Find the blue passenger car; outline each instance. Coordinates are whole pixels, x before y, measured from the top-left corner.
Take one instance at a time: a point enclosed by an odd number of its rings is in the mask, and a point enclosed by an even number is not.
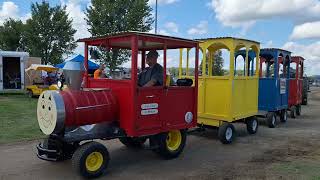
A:
[[[276,125],[276,118],[279,114],[281,122],[286,122],[287,120],[288,99],[289,89],[289,79],[290,73],[288,73],[290,70],[291,52],[285,50],[273,48],[268,48],[266,49],[261,49],[260,54],[260,68],[259,89],[258,104],[259,114],[267,118],[267,123],[270,128],[274,128]]]
[[[291,52],[285,50],[273,48],[260,49],[260,52],[259,91],[258,102],[259,116],[266,117],[267,123],[270,128],[274,128],[276,125],[277,114],[278,116],[279,114],[281,122],[286,122],[287,120],[288,99],[289,89],[289,74],[291,58]],[[254,66],[253,61],[256,56],[253,51],[249,51],[248,56],[248,66]],[[237,51],[236,57],[241,55],[244,59],[246,54],[244,50]],[[249,74],[252,72],[246,72]]]

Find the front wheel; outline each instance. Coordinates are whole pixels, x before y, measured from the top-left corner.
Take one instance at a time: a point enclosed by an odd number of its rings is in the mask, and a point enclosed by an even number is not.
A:
[[[280,121],[283,122],[287,122],[287,117],[288,119],[287,114],[287,110],[285,109],[283,110],[281,110],[280,115]]]
[[[219,140],[224,144],[231,144],[234,139],[235,135],[235,130],[234,126],[230,123],[224,123],[219,127],[218,134]]]
[[[103,174],[105,170],[106,170],[110,160],[109,153],[106,147],[100,143],[96,142],[90,142],[82,145],[77,149],[73,155],[72,160],[72,165],[75,171],[77,172],[84,177],[89,178],[93,178],[98,177]]]
[[[256,134],[256,133],[258,130],[258,122],[256,117],[250,117],[248,118],[247,118],[246,122],[247,128],[247,132],[250,134]]]
[[[156,134],[156,139],[158,147],[155,151],[156,152],[161,156],[166,159],[172,159],[178,157],[182,152],[185,146],[186,142],[186,137],[187,135],[186,130],[171,130],[171,131],[157,135]]]

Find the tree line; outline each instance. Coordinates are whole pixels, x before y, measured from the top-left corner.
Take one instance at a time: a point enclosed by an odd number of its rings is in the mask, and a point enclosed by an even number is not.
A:
[[[52,7],[47,0],[40,3],[36,2],[31,4],[31,17],[24,23],[20,20],[8,19],[0,27],[0,49],[10,51],[27,51],[32,56],[40,57],[42,61],[41,63],[54,65],[63,62],[63,55],[71,55],[77,46],[76,40],[74,36],[77,30],[72,27],[73,20],[66,11],[66,6],[57,5]],[[101,36],[116,32],[127,31],[136,31],[147,32],[151,30],[154,19],[151,13],[152,9],[149,5],[147,0],[91,0],[91,4],[85,11],[87,27],[92,36]],[[94,58],[106,65],[112,71],[118,68],[122,64],[130,59],[130,52],[122,49],[100,47],[90,48],[91,58]],[[213,57],[215,60],[212,69],[213,75],[224,75],[222,52],[219,50],[214,53]],[[177,76],[177,69],[171,69],[173,75]],[[194,69],[190,68],[190,73],[194,73]],[[208,71],[208,62],[206,65],[206,71]],[[208,53],[206,58],[209,59]]]
[[[77,30],[72,27],[73,20],[66,11],[66,6],[57,5],[52,7],[47,0],[40,3],[36,2],[31,4],[31,18],[24,23],[20,20],[8,19],[0,26],[0,49],[10,51],[27,51],[32,56],[41,57],[43,64],[50,64],[54,65],[63,62],[63,55],[67,55],[72,54],[77,45],[74,36]],[[86,8],[85,12],[88,29],[92,36],[100,36],[121,31],[138,31],[147,32],[151,30],[154,20],[151,13],[152,9],[148,4],[148,0],[92,0],[90,6]],[[123,50],[117,49],[104,49],[99,47],[93,51],[98,58],[112,70],[124,62],[128,60],[129,53]]]

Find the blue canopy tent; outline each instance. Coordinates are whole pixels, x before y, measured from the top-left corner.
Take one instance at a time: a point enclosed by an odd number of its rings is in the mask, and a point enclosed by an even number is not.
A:
[[[70,59],[65,61],[65,62],[55,65],[55,67],[59,68],[63,68],[65,64],[67,61],[80,62],[84,63],[84,56],[83,56],[79,54],[79,55],[76,56]],[[90,60],[88,62],[88,70],[92,72],[93,71],[94,71],[99,68],[99,65],[95,63]]]

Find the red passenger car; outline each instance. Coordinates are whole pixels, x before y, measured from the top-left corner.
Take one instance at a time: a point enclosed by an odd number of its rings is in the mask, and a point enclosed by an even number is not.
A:
[[[182,152],[186,142],[186,129],[197,126],[198,56],[199,49],[197,41],[173,37],[137,32],[124,32],[100,37],[86,38],[78,41],[85,43],[85,69],[83,81],[83,89],[73,89],[66,91],[47,91],[39,96],[38,107],[38,119],[41,130],[49,136],[45,141],[37,146],[39,159],[54,161],[72,158],[73,164],[77,172],[86,177],[99,177],[107,167],[109,159],[109,154],[105,146],[96,142],[86,140],[101,139],[106,140],[119,138],[122,143],[129,147],[146,147],[145,142],[149,140],[148,149],[152,149],[166,159],[175,158]],[[194,83],[191,79],[180,79],[176,86],[165,83],[161,86],[141,87],[137,86],[138,76],[138,63],[140,60],[142,71],[145,67],[146,51],[155,50],[163,54],[163,75],[163,83],[168,81],[167,68],[167,50],[181,48],[194,49],[195,57]],[[131,60],[131,72],[129,78],[119,79],[94,79],[88,75],[88,46],[109,49],[122,49],[129,53]]]
[[[289,98],[288,103],[290,111],[290,116],[293,118],[297,117],[295,116],[301,114],[302,95],[303,87],[303,78],[304,62],[304,58],[300,56],[293,56],[291,60],[290,69],[290,79],[289,84],[290,82],[289,93]]]

